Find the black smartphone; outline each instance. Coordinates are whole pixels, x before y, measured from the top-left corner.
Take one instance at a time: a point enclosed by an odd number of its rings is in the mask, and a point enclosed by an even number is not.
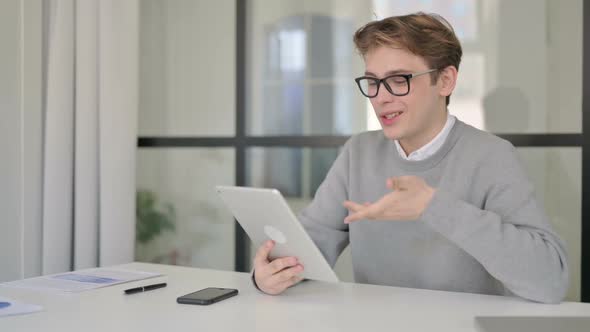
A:
[[[238,294],[238,290],[229,288],[211,288],[206,288],[177,298],[177,302],[183,304],[209,305],[234,296]]]

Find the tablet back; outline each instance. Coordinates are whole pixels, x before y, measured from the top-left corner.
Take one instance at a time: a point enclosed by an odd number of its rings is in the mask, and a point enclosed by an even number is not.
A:
[[[254,243],[256,248],[260,247],[268,238],[274,240],[276,244],[271,253],[271,259],[279,257],[292,256],[297,257],[304,267],[303,277],[309,279],[337,282],[338,278],[327,262],[324,257],[308,235],[278,190],[272,189],[224,186],[217,186],[215,190]]]

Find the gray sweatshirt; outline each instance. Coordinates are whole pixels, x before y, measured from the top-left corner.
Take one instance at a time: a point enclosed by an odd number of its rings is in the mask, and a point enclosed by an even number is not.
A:
[[[443,146],[433,155],[422,161],[405,161],[397,152],[394,141],[385,137],[381,131],[368,132],[353,136],[346,144],[316,193],[313,202],[300,214],[300,221],[332,267],[343,249],[350,243],[355,282],[437,290],[504,295],[515,295],[535,301],[553,303],[562,301],[568,288],[568,269],[564,245],[552,229],[542,208],[537,202],[532,185],[523,170],[514,147],[508,142],[457,120]],[[341,205],[346,199],[360,203],[376,201],[389,191],[385,182],[388,177],[418,175],[437,191],[420,218],[414,221],[360,221],[347,225],[343,221],[349,212]]]

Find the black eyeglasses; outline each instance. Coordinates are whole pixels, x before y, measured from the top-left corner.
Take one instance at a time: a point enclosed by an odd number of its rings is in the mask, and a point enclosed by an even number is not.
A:
[[[410,90],[410,79],[419,76],[439,70],[437,69],[431,69],[426,71],[408,74],[395,74],[379,79],[374,77],[364,76],[356,78],[355,80],[363,95],[369,98],[373,98],[377,96],[381,84],[382,82],[387,91],[396,96],[404,96],[408,94]]]

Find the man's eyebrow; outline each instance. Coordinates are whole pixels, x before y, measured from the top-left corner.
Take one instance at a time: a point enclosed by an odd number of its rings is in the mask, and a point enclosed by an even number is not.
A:
[[[387,76],[399,74],[405,74],[411,72],[410,70],[400,69],[396,70],[391,70],[386,72],[384,76]],[[369,71],[365,71],[365,75],[368,76],[377,77],[377,75]]]

